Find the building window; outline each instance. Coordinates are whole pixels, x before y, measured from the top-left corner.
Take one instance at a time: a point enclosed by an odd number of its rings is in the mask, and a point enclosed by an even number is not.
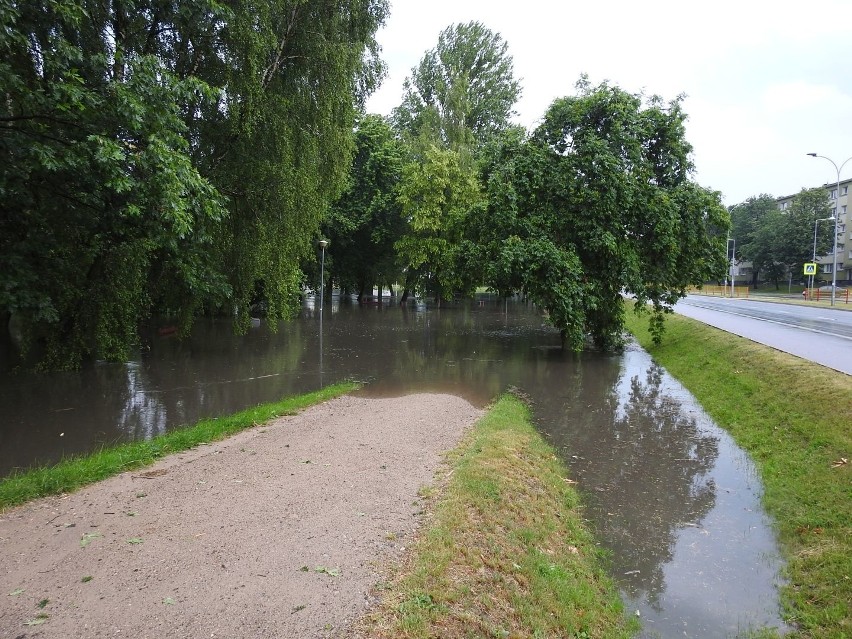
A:
[[[848,193],[848,185],[845,185],[841,187],[841,194],[843,195],[847,195]]]
[[[836,199],[837,197],[837,189],[835,188],[836,189],[831,189],[830,194],[830,199]]]
[[[846,224],[844,223],[840,224],[838,224],[838,235],[845,233],[846,228]]]
[[[824,274],[831,274],[832,272],[833,265],[832,263],[828,263],[826,264],[822,264],[821,267],[821,272]]]

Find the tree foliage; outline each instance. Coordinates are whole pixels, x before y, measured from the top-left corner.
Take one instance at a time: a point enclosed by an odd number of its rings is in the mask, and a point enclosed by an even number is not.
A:
[[[237,312],[239,324],[247,324],[249,304],[261,293],[274,320],[289,314],[299,281],[298,261],[309,249],[328,203],[340,193],[348,170],[354,113],[382,74],[373,35],[387,12],[386,0],[230,0],[120,0],[104,3],[93,0],[7,1],[0,3],[0,89],[5,99],[0,115],[0,318],[19,317],[28,341],[45,343],[44,366],[76,366],[87,356],[121,359],[135,342],[139,323],[152,312],[174,314],[185,328],[201,309]]]
[[[763,249],[770,246],[762,229],[767,229],[771,231],[778,227],[778,207],[774,197],[766,193],[755,197],[750,197],[743,203],[730,207],[729,211],[731,218],[731,236],[735,241],[737,258],[752,261],[753,275],[753,282],[758,282],[761,272],[773,274],[775,268],[771,256],[771,252]]]
[[[330,272],[343,290],[356,290],[360,295],[374,284],[393,284],[401,274],[394,245],[404,231],[405,225],[398,199],[398,191],[405,160],[404,147],[383,117],[375,115],[364,115],[359,121],[355,137],[355,152],[346,190],[340,198],[331,208],[323,227],[323,233],[330,240],[329,253],[332,260]]]
[[[519,81],[514,78],[512,57],[508,53],[508,45],[501,37],[478,22],[450,25],[440,33],[436,47],[426,52],[418,65],[404,83],[404,95],[402,103],[393,113],[397,128],[413,138],[424,137],[430,142],[454,148],[477,146],[507,126],[515,104],[521,92]]]
[[[396,249],[408,271],[406,286],[434,294],[437,300],[451,298],[458,293],[471,293],[474,285],[468,265],[470,246],[464,239],[467,215],[481,203],[480,188],[476,173],[460,151],[432,146],[426,150],[422,159],[408,163],[404,168],[398,198],[404,218],[408,221],[408,228],[396,244]]]
[[[752,262],[756,278],[758,272],[777,285],[791,272],[801,275],[803,264],[813,259],[815,220],[828,218],[831,213],[824,188],[804,189],[793,198],[790,207],[781,211],[772,195],[762,195],[730,208],[733,224],[732,233],[737,242],[738,258]],[[832,250],[833,224],[827,221],[817,225],[816,256],[825,255]]]
[[[409,146],[410,161],[403,172],[399,198],[408,226],[396,246],[406,273],[406,292],[413,289],[432,294],[439,300],[473,291],[475,270],[470,262],[475,249],[466,235],[468,217],[482,201],[475,158],[485,143],[508,127],[514,104],[520,94],[520,84],[514,77],[512,59],[502,38],[478,22],[449,26],[440,33],[436,47],[428,51],[405,81],[403,102],[393,113],[394,126]]]
[[[551,322],[562,331],[565,343],[578,350],[588,334],[600,348],[610,348],[620,343],[623,321],[622,293],[633,294],[640,310],[649,302],[653,305],[652,326],[659,339],[663,314],[683,295],[690,284],[700,284],[723,269],[725,234],[730,220],[716,193],[703,189],[689,179],[692,168],[683,124],[686,117],[678,100],[665,104],[658,98],[644,99],[605,84],[593,88],[581,80],[578,96],[555,100],[540,126],[528,139],[514,130],[487,149],[482,178],[488,194],[488,205],[477,221],[481,261],[486,283],[503,294],[520,289],[547,311]]]

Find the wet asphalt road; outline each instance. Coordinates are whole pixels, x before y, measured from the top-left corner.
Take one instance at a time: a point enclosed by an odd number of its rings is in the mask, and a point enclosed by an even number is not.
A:
[[[852,312],[824,307],[818,308],[788,304],[738,299],[715,298],[702,296],[690,295],[679,302],[675,308],[676,312],[721,329],[847,374],[852,375]]]

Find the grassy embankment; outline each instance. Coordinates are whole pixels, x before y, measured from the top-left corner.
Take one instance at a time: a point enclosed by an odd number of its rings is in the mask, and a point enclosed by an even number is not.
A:
[[[430,516],[411,553],[389,582],[380,607],[360,622],[359,631],[370,638],[463,637],[630,637],[637,623],[625,617],[617,592],[603,569],[600,551],[582,522],[578,495],[566,478],[566,469],[532,426],[527,405],[512,395],[503,396],[451,454],[445,478],[428,495]]]
[[[90,455],[71,458],[53,466],[38,468],[8,477],[0,481],[0,510],[40,497],[74,491],[84,486],[123,472],[149,465],[166,455],[186,450],[202,444],[222,439],[241,431],[284,415],[290,415],[304,408],[352,391],[359,386],[355,383],[340,383],[311,393],[257,406],[223,418],[205,419],[190,427],[174,430],[149,440],[128,443],[104,449]]]
[[[757,463],[764,485],[764,506],[775,520],[781,546],[787,562],[788,585],[783,589],[782,598],[788,621],[798,626],[798,636],[841,639],[852,636],[852,463],[852,433],[852,377],[754,343],[681,316],[668,316],[663,344],[654,347],[647,331],[647,318],[637,318],[628,310],[628,328],[658,362],[685,385],[720,426],[726,429]]]

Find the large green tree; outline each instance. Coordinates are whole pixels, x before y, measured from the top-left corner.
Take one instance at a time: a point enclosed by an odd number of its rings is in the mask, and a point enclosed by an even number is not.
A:
[[[753,270],[753,284],[757,284],[760,278],[761,270],[770,265],[762,259],[754,259],[760,252],[759,232],[763,225],[777,214],[778,207],[774,197],[767,194],[761,194],[729,208],[729,213],[731,217],[731,236],[735,241],[737,259],[752,260]]]
[[[66,0],[6,1],[0,7],[0,188],[0,319],[19,318],[27,342],[44,344],[43,366],[77,366],[84,357],[123,358],[136,340],[139,323],[152,312],[173,314],[185,327],[203,309],[236,312],[239,325],[246,326],[250,304],[263,295],[273,320],[290,313],[299,281],[298,263],[310,248],[328,204],[341,191],[349,165],[354,114],[382,73],[373,36],[387,13],[386,0],[180,0]]]
[[[787,210],[780,210],[775,199],[766,194],[730,208],[733,224],[732,235],[737,242],[737,254],[739,258],[752,262],[756,278],[758,272],[778,286],[792,272],[797,278],[801,275],[803,263],[811,261],[815,248],[817,256],[825,255],[832,250],[833,225],[827,222],[816,226],[817,238],[814,246],[815,220],[828,218],[830,214],[829,203],[824,188],[804,189],[795,196]]]
[[[471,248],[464,235],[468,215],[480,205],[482,200],[476,173],[462,154],[457,151],[432,145],[424,151],[422,159],[408,163],[403,170],[398,199],[409,227],[395,245],[399,256],[406,269],[406,290],[417,290],[434,295],[437,300],[450,299],[456,295],[471,293],[474,286],[469,265]]]
[[[499,34],[493,32],[479,22],[450,25],[440,33],[436,47],[426,52],[419,64],[405,81],[403,101],[393,114],[397,128],[415,138],[424,136],[431,142],[455,148],[478,145],[508,125],[514,106],[521,92],[519,81],[514,77],[513,60],[508,51],[508,45]]]
[[[478,217],[479,247],[486,283],[505,294],[520,289],[547,311],[551,323],[562,331],[565,345],[581,349],[587,335],[601,348],[610,348],[620,343],[623,326],[623,293],[634,295],[638,309],[652,305],[652,327],[659,338],[664,314],[686,291],[688,286],[706,281],[724,268],[724,248],[729,219],[717,193],[704,189],[691,181],[691,147],[685,139],[684,122],[686,117],[679,100],[667,103],[657,98],[645,99],[606,84],[594,87],[581,80],[577,96],[556,100],[547,112],[541,125],[528,140],[513,131],[487,150],[482,179],[488,194],[488,209]]]
[[[502,38],[478,22],[450,25],[440,33],[436,47],[426,52],[405,82],[403,102],[392,114],[395,127],[410,148],[410,162],[404,171],[400,188],[400,199],[408,227],[396,246],[406,271],[406,291],[417,290],[444,299],[471,291],[473,284],[471,262],[473,247],[465,235],[468,217],[481,201],[476,158],[483,145],[508,127],[513,107],[520,93],[520,83],[515,79],[512,59]]]
[[[833,249],[834,222],[825,222],[815,226],[815,220],[828,218],[831,214],[831,207],[824,188],[817,187],[812,189],[804,189],[794,197],[789,208],[783,211],[782,237],[779,246],[779,258],[791,272],[801,278],[803,271],[803,264],[812,260],[814,249],[814,228],[817,227],[816,248],[817,256],[829,254]]]
[[[394,245],[406,228],[398,197],[398,191],[405,160],[404,148],[385,119],[377,115],[365,115],[359,119],[355,139],[356,149],[346,190],[340,198],[331,208],[323,226],[323,233],[329,239],[330,275],[343,290],[356,290],[360,299],[368,288],[375,284],[382,286],[396,282],[401,273]]]
[[[227,42],[237,55],[228,67],[227,82],[217,111],[228,115],[225,123],[209,133],[211,144],[204,158],[214,181],[231,200],[231,214],[226,224],[218,226],[217,247],[230,279],[235,304],[244,327],[248,322],[248,309],[258,295],[265,299],[271,320],[288,316],[294,309],[301,276],[299,262],[313,254],[313,244],[329,205],[342,193],[351,164],[355,118],[370,91],[374,89],[382,72],[373,35],[387,13],[387,0],[244,0],[235,14]]]

